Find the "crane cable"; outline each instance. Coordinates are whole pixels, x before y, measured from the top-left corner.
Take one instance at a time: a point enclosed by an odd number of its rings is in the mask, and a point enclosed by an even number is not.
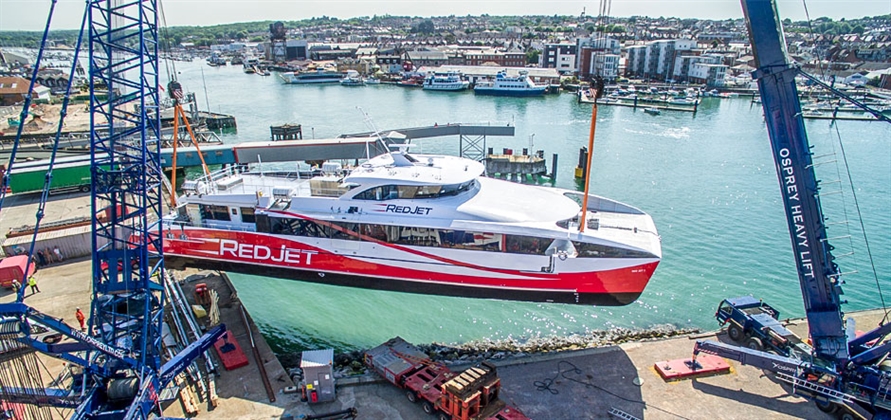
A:
[[[807,0],[802,0],[802,3],[804,10],[809,33],[812,35],[812,45],[816,50],[816,45],[815,40],[817,35],[813,27],[812,23],[807,6]],[[816,67],[821,77],[825,80],[825,73],[824,69],[822,65],[822,61],[821,57],[817,57]]]
[[[838,141],[848,183],[851,187],[854,204],[857,214],[861,232],[865,243],[866,251],[871,267],[884,315],[880,324],[884,325],[887,321],[889,316],[889,312],[885,302],[883,294],[878,276],[876,267],[866,231],[861,210],[852,178],[840,132],[837,124],[834,124],[834,127]]]
[[[861,209],[857,197],[856,190],[853,186],[853,181],[851,176],[850,169],[839,129],[838,124],[834,124],[836,135],[841,152],[841,156],[845,167],[845,173],[848,179],[848,183],[851,187],[854,204],[857,213],[861,231],[864,239],[866,250],[872,271],[884,315],[880,324],[884,325],[888,321],[889,315],[889,311],[884,299],[873,256],[864,224]],[[816,36],[809,13],[806,0],[802,0],[802,3],[807,21],[809,31],[812,35]],[[817,63],[817,68],[824,81],[825,79],[825,73],[822,65],[822,61],[818,58]]]
[[[38,205],[38,209],[35,215],[36,219],[28,254],[32,259],[35,254],[35,250],[41,222],[45,214],[45,209],[51,187],[53,174],[52,173],[58,153],[58,148],[65,118],[70,101],[70,96],[75,74],[88,16],[87,9],[85,8],[78,37],[75,46],[66,89],[62,105],[60,109],[59,119],[52,145],[52,149],[47,167],[42,193]],[[26,283],[23,281],[17,295],[17,301],[21,302],[24,297],[25,287]],[[24,272],[24,279],[27,280],[29,276],[30,265],[27,265]]]
[[[0,209],[3,209],[3,203],[9,183],[9,173],[11,172],[17,153],[25,123],[28,116],[35,84],[48,37],[55,6],[58,0],[52,0],[40,46],[37,57],[35,61],[29,87],[25,98],[20,116],[16,135],[10,155],[8,164],[6,169],[3,173],[0,182]]]

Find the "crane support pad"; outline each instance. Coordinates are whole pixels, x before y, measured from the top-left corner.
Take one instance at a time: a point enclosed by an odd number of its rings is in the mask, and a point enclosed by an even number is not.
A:
[[[697,365],[695,369],[691,366],[692,359],[688,358],[657,362],[654,367],[661,377],[666,381],[685,379],[693,377],[713,375],[729,373],[730,369],[730,365],[722,358],[717,356],[706,354],[701,354],[696,357]]]
[[[226,370],[229,371],[245,366],[249,364],[248,359],[238,343],[234,336],[230,331],[225,331],[227,332],[214,343],[214,347],[222,362]]]

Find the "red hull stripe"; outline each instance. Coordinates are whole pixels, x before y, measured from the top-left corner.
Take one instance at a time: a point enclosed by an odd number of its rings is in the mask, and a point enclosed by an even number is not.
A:
[[[359,259],[335,253],[288,239],[272,235],[211,229],[190,228],[182,232],[188,236],[187,240],[167,237],[164,241],[164,255],[224,261],[257,266],[283,268],[291,270],[299,270],[418,282],[441,283],[448,285],[533,290],[557,290],[584,293],[641,293],[658,265],[658,261],[641,264],[636,266],[592,272],[550,274],[512,270],[494,270],[471,264],[453,264],[452,259],[438,258],[400,246],[392,248],[432,259],[437,263],[413,262],[401,262],[390,260],[375,260],[373,256]],[[499,273],[501,278],[478,275],[448,272],[449,265],[491,273]],[[429,270],[402,267],[397,264],[429,264]],[[513,278],[503,278],[505,274]]]

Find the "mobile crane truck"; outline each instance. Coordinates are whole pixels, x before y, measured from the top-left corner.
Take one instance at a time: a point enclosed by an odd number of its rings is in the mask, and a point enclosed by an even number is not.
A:
[[[856,406],[873,415],[873,419],[891,419],[891,375],[886,366],[891,344],[886,338],[891,331],[891,323],[886,323],[856,338],[848,336],[841,306],[841,275],[831,251],[819,198],[819,186],[802,117],[795,78],[800,75],[871,112],[868,107],[799,70],[788,57],[782,26],[774,0],[741,0],[756,62],[753,78],[757,80],[780,185],[802,293],[812,347],[802,346],[804,354],[793,351],[764,352],[765,337],[771,337],[771,325],[778,315],[770,306],[754,301],[730,300],[718,310],[719,321],[724,308],[735,337],[740,340],[748,334],[749,346],[743,347],[712,341],[698,341],[694,347],[691,369],[697,369],[696,356],[701,353],[713,354],[772,372],[778,378],[791,384],[794,393],[814,400],[818,407],[825,412],[839,412],[842,418],[855,418],[849,407]],[[776,350],[789,350],[788,346],[774,346]]]
[[[388,381],[405,391],[406,398],[413,403],[420,401],[425,412],[431,415],[437,415],[440,420],[529,420],[520,411],[499,400],[500,382],[494,365],[485,362],[470,368],[459,374],[453,372],[443,364],[433,361],[416,347],[400,338],[396,337],[366,352],[364,356],[365,364]]]

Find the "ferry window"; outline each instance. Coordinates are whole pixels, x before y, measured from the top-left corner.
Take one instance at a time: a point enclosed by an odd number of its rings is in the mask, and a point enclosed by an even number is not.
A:
[[[329,237],[333,239],[354,240],[360,240],[359,236],[357,235],[358,225],[354,223],[332,223],[333,226],[324,227]]]
[[[572,241],[572,242],[579,254],[579,257],[610,258],[653,258],[654,256],[649,253],[626,249],[610,246]]]
[[[416,198],[432,198],[438,196],[442,190],[442,186],[436,185],[430,185],[428,186],[423,186],[417,187],[417,191],[415,197]]]
[[[207,220],[230,221],[231,219],[229,215],[228,208],[225,206],[205,205],[201,205],[202,219]]]
[[[453,248],[482,250],[489,251],[501,251],[502,234],[460,231],[456,230],[441,230],[440,235],[442,238],[442,246]]]
[[[506,235],[505,240],[505,250],[510,253],[515,253],[539,255],[543,256],[551,241],[550,239],[539,238],[535,237],[518,235]]]
[[[359,226],[359,232],[361,235],[382,241],[388,241],[386,227],[382,225],[370,224],[363,224]]]
[[[311,237],[319,237],[323,238],[328,237],[324,227],[314,222],[300,219],[286,218],[280,218],[270,217],[270,221],[271,233]]]
[[[255,223],[256,219],[255,218],[254,208],[240,208],[241,214],[241,218],[243,223]]]
[[[266,214],[255,214],[256,228],[257,232],[267,233],[271,232],[270,219]]]
[[[411,199],[415,198],[418,191],[418,186],[398,186],[397,189],[398,198],[405,199]]]
[[[382,201],[400,198],[400,190],[394,185],[387,185],[372,188],[356,195],[354,199],[365,200],[369,200]]]
[[[388,231],[388,235],[390,242],[407,245],[432,246],[441,246],[440,232],[436,229],[412,227],[389,227]]]

